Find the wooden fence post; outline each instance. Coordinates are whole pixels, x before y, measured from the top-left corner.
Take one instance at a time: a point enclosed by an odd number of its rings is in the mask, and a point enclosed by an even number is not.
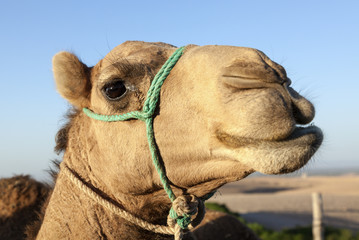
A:
[[[322,220],[323,216],[323,205],[322,196],[321,194],[317,192],[313,192],[312,195],[312,199],[313,219],[313,224],[312,228],[313,236],[313,240],[324,240],[324,232]]]

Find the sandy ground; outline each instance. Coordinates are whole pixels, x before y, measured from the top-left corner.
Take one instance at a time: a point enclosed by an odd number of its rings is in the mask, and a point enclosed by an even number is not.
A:
[[[312,192],[321,192],[323,199],[324,217],[323,221],[325,225],[344,228],[348,228],[355,231],[359,231],[359,176],[341,176],[339,177],[309,177],[303,178],[299,177],[295,178],[273,177],[257,177],[247,178],[238,182],[229,184],[221,188],[216,195],[211,198],[212,202],[224,203],[233,211],[239,212],[247,221],[260,223],[269,228],[276,230],[298,226],[307,226],[312,224]]]

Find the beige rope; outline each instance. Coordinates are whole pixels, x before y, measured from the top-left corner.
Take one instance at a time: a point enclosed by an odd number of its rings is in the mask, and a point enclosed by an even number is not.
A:
[[[89,197],[97,203],[103,206],[109,210],[130,222],[144,229],[157,233],[169,235],[174,235],[175,240],[181,240],[185,231],[177,224],[175,219],[173,219],[168,216],[168,226],[152,224],[129,213],[115,205],[95,192],[89,187],[77,176],[74,173],[64,162],[61,169],[61,170],[71,181],[75,185],[81,190],[86,193]],[[178,216],[183,216],[183,214],[193,213],[197,212],[197,214],[190,225],[189,224],[189,229],[192,229],[198,225],[202,220],[205,214],[205,210],[203,201],[193,195],[186,195],[184,196],[179,196],[173,203],[173,209],[177,212]]]

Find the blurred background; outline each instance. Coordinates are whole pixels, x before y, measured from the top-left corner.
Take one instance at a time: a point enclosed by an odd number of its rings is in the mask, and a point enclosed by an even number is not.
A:
[[[2,0],[0,4],[0,110],[0,177],[9,177],[15,174],[29,174],[39,180],[49,180],[47,172],[52,159],[59,158],[53,151],[55,134],[64,121],[64,116],[69,106],[56,92],[52,75],[51,59],[54,54],[63,50],[74,52],[89,66],[94,65],[114,47],[127,40],[160,41],[179,46],[190,44],[205,45],[209,44],[242,46],[260,49],[272,59],[285,67],[295,89],[314,103],[317,111],[314,124],[321,127],[326,137],[321,148],[314,158],[305,168],[294,174],[294,177],[326,175],[349,175],[354,176],[359,173],[359,125],[359,81],[358,77],[359,55],[359,1],[283,1],[201,1],[68,1],[12,1]],[[353,190],[357,194],[359,190],[355,185]],[[352,200],[359,205],[358,197]],[[347,184],[352,185],[354,180]]]

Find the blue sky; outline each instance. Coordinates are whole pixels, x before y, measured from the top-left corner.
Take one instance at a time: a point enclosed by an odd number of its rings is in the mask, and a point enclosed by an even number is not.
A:
[[[51,58],[57,51],[66,50],[74,52],[88,65],[93,65],[115,46],[127,40],[160,41],[180,46],[192,43],[200,45],[214,44],[252,47],[262,50],[273,60],[283,65],[293,82],[293,86],[314,103],[317,109],[317,113],[314,123],[323,129],[325,136],[323,146],[313,161],[308,165],[310,169],[323,168],[359,167],[359,126],[359,81],[357,72],[359,68],[359,1],[231,1],[80,1],[5,1],[0,1],[0,107],[1,111],[0,126],[0,177],[5,177],[20,173],[31,174],[39,179],[44,179],[51,159],[57,158],[53,151],[55,134],[63,122],[63,117],[68,107],[67,103],[59,97],[55,90],[51,69]]]

